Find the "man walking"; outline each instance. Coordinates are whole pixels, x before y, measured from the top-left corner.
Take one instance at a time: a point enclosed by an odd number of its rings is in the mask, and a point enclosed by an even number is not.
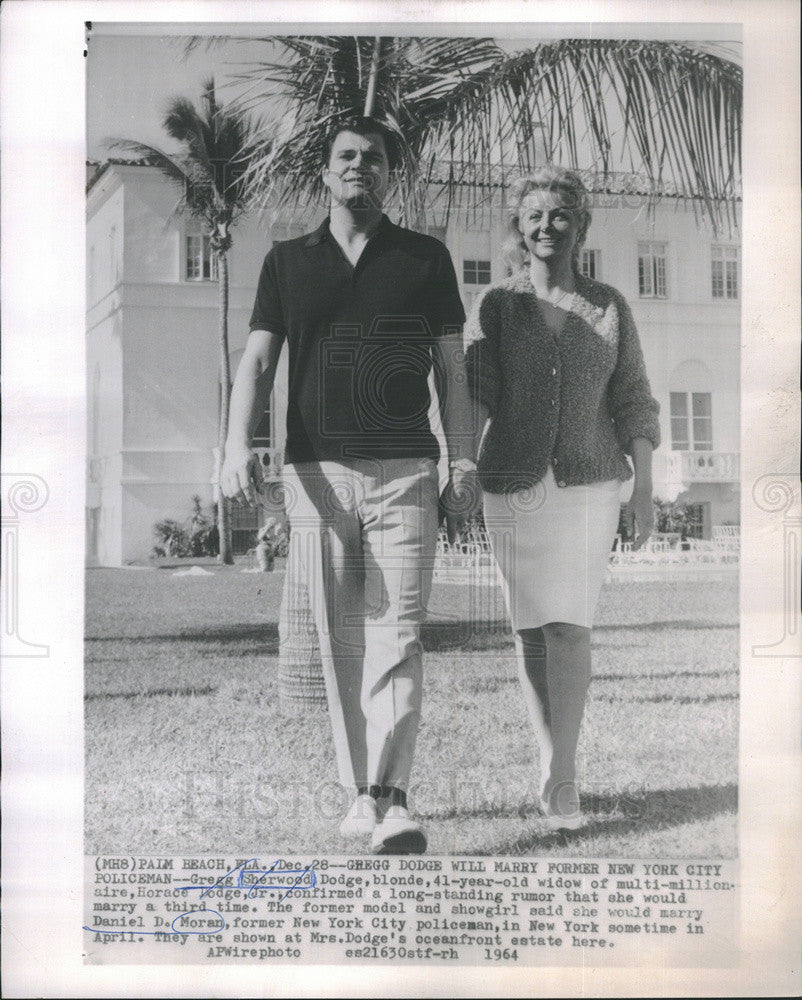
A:
[[[406,798],[421,709],[422,668],[419,632],[429,597],[438,526],[438,445],[430,427],[428,377],[434,363],[438,381],[438,400],[450,461],[450,499],[464,498],[462,514],[448,513],[450,535],[472,510],[474,449],[460,338],[464,316],[451,258],[441,242],[392,224],[382,210],[393,150],[390,134],[374,119],[358,119],[338,125],[329,138],[322,179],[330,194],[330,216],[312,234],[272,246],[263,264],[247,344],[232,390],[230,426],[221,478],[224,495],[252,505],[262,472],[250,446],[255,421],[267,405],[282,343],[289,349],[289,393],[284,488],[295,553],[302,558],[318,632],[340,780],[358,793],[339,830],[344,836],[371,836],[376,853],[422,853],[427,845],[424,831],[408,812]]]

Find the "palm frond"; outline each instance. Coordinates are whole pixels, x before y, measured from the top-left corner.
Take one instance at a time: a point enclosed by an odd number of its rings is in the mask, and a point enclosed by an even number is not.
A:
[[[231,37],[227,35],[168,35],[164,36],[164,40],[168,46],[177,50],[181,61],[185,61],[197,51],[211,52],[230,43]]]
[[[172,180],[179,184],[183,184],[189,175],[179,161],[156,147],[143,143],[131,140],[119,139],[110,139],[106,141],[112,150],[124,151],[149,164],[157,167]]]
[[[396,195],[413,205],[437,161],[451,160],[446,170],[449,186],[471,183],[464,196],[481,200],[500,173],[527,171],[545,159],[593,171],[602,185],[623,165],[646,178],[652,198],[667,190],[698,203],[715,223],[732,213],[732,204],[740,195],[742,90],[742,68],[715,47],[643,40],[567,39],[544,43],[509,55],[488,38],[385,38],[378,65],[375,114],[397,137],[402,166],[395,176]],[[287,203],[315,200],[322,194],[320,167],[324,135],[335,120],[362,112],[374,38],[335,36],[294,36],[279,39],[287,55],[285,61],[255,64],[240,71],[239,80],[251,84],[242,106],[251,109],[269,100],[280,106],[286,138],[275,145],[275,124],[256,137],[248,179],[262,195],[280,190],[280,200]]]
[[[112,139],[107,142],[111,149],[127,152],[148,165],[156,167],[172,182],[177,194],[176,204],[165,224],[167,228],[175,217],[185,214],[208,222],[204,209],[205,203],[193,174],[192,166],[187,160],[171,156],[154,146],[130,140]]]

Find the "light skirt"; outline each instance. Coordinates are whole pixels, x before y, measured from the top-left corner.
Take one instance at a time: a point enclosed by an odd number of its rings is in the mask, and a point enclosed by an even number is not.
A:
[[[551,466],[544,479],[532,488],[509,494],[484,493],[484,517],[495,559],[499,569],[507,608],[513,629],[537,628],[552,621],[591,627],[619,521],[621,483],[618,479],[587,485],[558,487]]]

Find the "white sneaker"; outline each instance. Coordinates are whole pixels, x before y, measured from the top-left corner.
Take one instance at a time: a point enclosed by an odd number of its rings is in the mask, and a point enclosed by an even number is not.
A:
[[[427,844],[426,836],[420,824],[411,817],[407,808],[399,805],[391,805],[381,821],[377,823],[373,832],[371,847],[374,853],[402,855],[425,853]]]
[[[376,826],[377,812],[377,804],[375,799],[368,794],[362,794],[357,796],[346,815],[340,824],[339,831],[342,837],[357,837],[370,835]]]

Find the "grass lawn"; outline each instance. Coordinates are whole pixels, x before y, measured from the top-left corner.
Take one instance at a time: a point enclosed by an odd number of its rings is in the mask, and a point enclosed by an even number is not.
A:
[[[605,584],[593,637],[594,673],[579,751],[580,782],[587,825],[576,834],[546,834],[535,807],[538,778],[537,756],[517,682],[511,642],[497,592],[437,583],[423,637],[426,650],[424,706],[410,801],[427,826],[430,854],[488,854],[623,857],[728,857],[736,854],[738,687],[737,581],[723,583],[665,581]],[[336,831],[348,799],[337,783],[327,711],[284,717],[279,708],[277,618],[283,576],[210,566],[211,576],[175,576],[172,569],[87,570],[85,720],[87,853],[290,855],[355,853]],[[465,618],[480,614],[487,620],[470,630]]]

